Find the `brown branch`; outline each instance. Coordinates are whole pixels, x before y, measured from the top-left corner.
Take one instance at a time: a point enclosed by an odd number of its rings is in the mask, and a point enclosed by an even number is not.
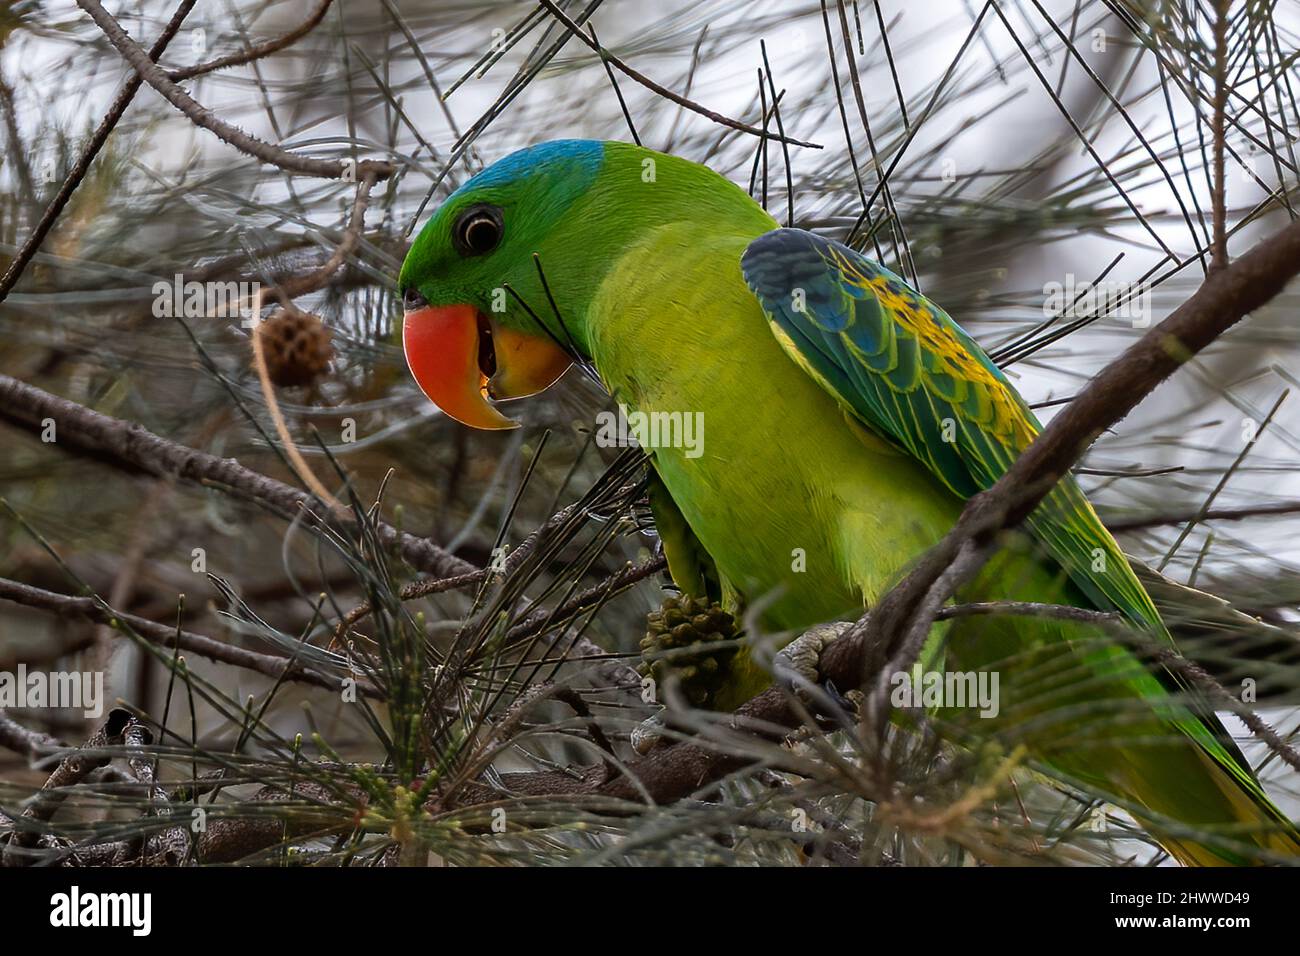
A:
[[[219,458],[161,437],[136,424],[107,416],[8,376],[0,375],[0,418],[38,435],[46,418],[55,420],[56,446],[90,456],[122,469],[201,484],[220,486],[290,518],[311,510],[316,501],[312,496],[238,464],[236,460]],[[429,540],[399,530],[377,521],[374,528],[381,544],[396,551],[406,563],[417,570],[439,576],[439,580],[408,586],[414,590],[471,586],[485,579],[488,572],[452,555]],[[623,568],[607,581],[579,594],[558,611],[540,609],[518,624],[509,637],[513,643],[538,633],[546,620],[563,621],[600,600],[662,569],[662,559]],[[528,554],[541,529],[537,530],[506,559],[511,568]],[[605,651],[583,638],[571,649],[585,656],[601,655]],[[617,684],[623,683],[626,668],[614,664],[602,678]],[[211,642],[211,655],[197,646],[191,649],[207,656],[235,650],[209,638],[201,638]],[[359,608],[349,613],[349,627],[367,613]],[[166,629],[168,642],[172,639],[172,628],[148,621],[145,625]],[[567,520],[572,508],[559,512],[551,521]],[[43,592],[55,599],[94,601]],[[262,654],[283,670],[282,658]],[[124,620],[146,620],[120,615]],[[616,669],[621,679],[611,680]],[[10,587],[27,587],[10,581]]]
[[[141,617],[108,609],[93,597],[60,594],[0,577],[0,599],[66,616],[86,618],[117,629],[126,626],[148,642],[162,648],[179,648],[220,663],[247,669],[274,679],[283,679],[338,691],[340,680],[307,668],[285,656],[261,653],[230,645],[215,639]],[[359,681],[358,688],[369,697],[381,696],[374,686]]]
[[[225,142],[248,155],[289,172],[329,179],[361,178],[371,174],[377,179],[384,179],[393,174],[395,167],[389,162],[367,160],[357,163],[310,158],[291,152],[260,139],[225,121],[199,103],[169,79],[167,73],[155,63],[143,49],[131,39],[118,22],[97,0],[77,0],[78,4],[98,25],[118,52],[137,72],[143,79],[196,125],[208,130]]]
[[[525,540],[506,557],[499,570],[489,568],[479,569],[448,577],[420,580],[405,585],[399,592],[400,599],[406,601],[481,584],[492,574],[504,578],[514,573],[543,537],[559,528],[577,514],[578,507],[576,503],[562,509],[527,536]],[[368,602],[364,602],[343,615],[336,628],[334,640],[341,641],[349,629],[369,615],[372,609]]]
[[[994,601],[990,602],[971,602],[941,608],[935,615],[935,620],[944,620],[964,617],[1004,615],[1042,617],[1088,624],[1101,625],[1120,623],[1121,619],[1117,614],[1072,606],[1013,601]]]
[[[337,827],[344,812],[332,810],[322,804],[337,804],[337,796],[328,789],[312,781],[297,781],[289,787],[265,786],[251,800],[240,805],[240,811],[247,811],[250,804],[292,803],[307,800],[309,804],[253,817],[227,817],[214,815],[208,822],[207,830],[198,838],[195,853],[196,858],[204,863],[232,863],[296,837],[305,837]],[[147,861],[155,865],[161,861],[155,858]],[[188,827],[175,828],[188,833]],[[356,798],[359,803],[361,798],[357,792]]]
[[[129,712],[121,709],[113,709],[101,726],[82,746],[65,757],[49,776],[39,792],[32,798],[15,824],[0,859],[0,866],[20,866],[30,862],[30,855],[24,851],[36,845],[41,831],[40,825],[50,820],[68,794],[67,789],[81,781],[93,771],[107,764],[111,758],[108,754],[102,752],[105,748],[122,742],[122,734],[135,719]]]
[[[26,757],[30,763],[42,757],[66,748],[66,744],[54,737],[25,727],[8,717],[4,712],[0,710],[0,746]]]
[[[1194,519],[1201,521],[1211,521],[1215,520],[1234,521],[1256,517],[1300,513],[1300,501],[1291,500],[1258,505],[1232,508],[1211,509],[1202,513],[1202,509],[1166,512],[1107,521],[1106,526],[1113,534],[1169,525],[1182,525]]]
[[[536,635],[546,628],[568,620],[601,600],[618,592],[667,568],[667,561],[661,554],[636,564],[629,563],[604,581],[586,589],[556,609],[538,608],[512,627],[507,637],[507,646],[513,646]]]
[[[1228,80],[1228,49],[1227,38],[1231,0],[1216,0],[1213,30],[1215,43],[1214,58],[1214,84],[1212,130],[1213,143],[1212,210],[1212,252],[1209,271],[1214,272],[1222,269],[1228,265],[1226,217],[1225,120]]]
[[[245,64],[266,57],[295,43],[313,30],[323,19],[333,0],[319,0],[317,6],[303,23],[294,29],[278,37],[265,41],[239,53],[235,53],[186,68],[172,70],[167,73],[167,78],[174,82],[179,82],[224,68]]]
[[[35,255],[69,201],[73,193],[86,176],[92,163],[138,91],[143,81],[138,73],[128,79],[78,157],[77,161],[67,175],[54,199],[50,202],[40,220],[17,253],[0,279],[0,303],[5,299]],[[151,62],[159,57],[173,38],[197,0],[183,0],[147,54]]]
[[[507,637],[507,646],[513,647],[539,634],[547,627],[564,624],[580,613],[666,568],[666,560],[661,556],[623,567],[601,582],[582,591],[557,608],[536,608],[512,627]],[[499,570],[481,569],[449,577],[426,579],[407,584],[398,592],[401,600],[412,600],[448,591],[480,585],[491,577],[507,578],[518,571],[525,560],[545,537],[577,516],[579,505],[575,503],[558,511],[532,532],[507,555]],[[606,661],[599,669],[599,677],[610,686],[636,686],[640,678],[633,669],[617,662]],[[371,613],[370,603],[361,603],[342,616],[336,628],[333,641],[342,641],[347,632]],[[579,637],[567,651],[585,658],[597,658],[606,654],[605,650],[584,637]]]
[[[487,578],[488,570],[477,570],[450,577],[424,579],[404,585],[399,592],[401,601],[412,600],[452,590],[456,590],[482,583]],[[342,615],[336,627],[332,643],[341,642],[348,631],[370,614],[372,609],[368,602],[363,602]]]
[[[158,436],[137,424],[107,416],[8,376],[0,375],[0,418],[39,435],[44,418],[55,420],[58,447],[77,451],[126,470],[206,485],[217,485],[293,518],[311,510],[318,504],[313,496],[241,465],[234,459],[222,459]],[[381,544],[396,551],[411,567],[427,573],[447,576],[477,571],[475,566],[450,554],[427,539],[401,532],[384,523],[376,523],[376,533]]]
[[[551,627],[570,621],[583,611],[596,606],[634,584],[667,568],[667,561],[661,554],[637,564],[629,563],[602,582],[586,589],[556,609],[538,608],[510,629],[505,646],[514,647]],[[612,688],[636,688],[642,679],[635,669],[623,661],[609,658],[609,653],[582,634],[562,649],[565,657],[595,661],[594,673],[601,683]],[[551,640],[551,647],[564,644],[566,629],[561,629]]]
[[[194,839],[193,856],[204,864],[234,863],[294,838],[303,838],[336,831],[347,808],[337,802],[327,789],[309,781],[300,781],[288,788],[270,785],[261,788],[251,799],[240,804],[237,816],[224,816],[217,810],[210,811],[206,829]],[[169,826],[144,838],[70,847],[66,842],[41,840],[42,861],[61,867],[154,866],[179,866],[188,859],[192,836],[189,826]],[[306,800],[306,805],[277,808],[274,804],[299,803]],[[324,804],[335,804],[337,811]]]
[[[376,180],[375,174],[372,170],[364,175],[358,185],[347,226],[338,245],[327,261],[307,275],[293,276],[264,293],[264,299],[273,297],[286,301],[316,291],[326,286],[358,245],[364,229],[364,218]]]
[[[1253,709],[1231,694],[1210,674],[1198,664],[1180,656],[1168,648],[1155,648],[1153,654],[1161,663],[1204,690],[1216,704],[1218,709],[1226,709],[1238,716],[1256,736],[1261,740],[1277,755],[1295,770],[1300,772],[1300,754],[1278,734],[1276,730],[1256,714]]]
[[[126,710],[113,709],[101,727],[76,750],[47,735],[23,727],[0,712],[0,745],[31,756],[62,752],[66,754],[16,822],[0,816],[11,832],[7,844],[0,838],[0,866],[21,866],[46,861],[61,866],[180,865],[187,859],[191,836],[188,825],[167,826],[144,837],[75,847],[59,837],[42,833],[42,824],[52,819],[71,787],[90,778],[115,756],[107,749],[121,747],[132,773],[126,778],[145,787],[150,796],[152,817],[173,799],[157,782],[153,759],[146,749],[153,743],[151,730]],[[267,785],[237,808],[243,816],[223,816],[216,810],[193,848],[198,859],[206,863],[232,863],[294,837],[309,836],[336,823],[351,808],[338,794],[319,784],[303,780],[289,786]],[[305,800],[308,806],[248,815],[248,810],[262,805]],[[359,801],[361,793],[349,785],[344,791]]]

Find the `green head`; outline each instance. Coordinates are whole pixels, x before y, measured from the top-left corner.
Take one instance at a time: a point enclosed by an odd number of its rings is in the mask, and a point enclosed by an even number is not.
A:
[[[449,415],[475,427],[501,428],[515,425],[488,402],[530,395],[554,383],[573,360],[590,358],[589,331],[600,319],[590,307],[605,273],[651,229],[674,222],[747,223],[759,233],[775,225],[740,188],[706,167],[630,144],[584,140],[557,140],[515,152],[472,178],[452,194],[420,231],[402,267],[398,282],[405,309],[404,343],[408,364],[424,392]]]

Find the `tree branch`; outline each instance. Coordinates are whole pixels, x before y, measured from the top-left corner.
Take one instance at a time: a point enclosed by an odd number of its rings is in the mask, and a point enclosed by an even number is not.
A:
[[[1213,155],[1212,186],[1212,251],[1210,265],[1211,273],[1223,269],[1228,263],[1226,217],[1225,118],[1228,83],[1228,46],[1229,10],[1232,0],[1216,0],[1213,30],[1215,44],[1213,69],[1214,81],[1212,124]]]
[[[168,74],[154,62],[144,50],[130,38],[117,21],[97,0],[77,0],[80,7],[90,15],[119,53],[145,81],[195,124],[208,130],[228,144],[251,156],[290,172],[327,179],[361,178],[371,174],[377,179],[384,179],[393,174],[395,167],[387,162],[368,160],[357,163],[317,159],[296,154],[264,141],[228,123],[199,103],[169,79]]]
[[[35,845],[40,835],[40,825],[50,820],[68,793],[68,789],[85,778],[93,771],[107,764],[111,758],[109,754],[103,752],[105,748],[122,742],[122,734],[135,719],[127,710],[113,709],[101,726],[81,747],[66,756],[57,766],[17,820],[0,857],[0,866],[20,866],[30,861],[26,851]]]
[[[1256,505],[1231,508],[1186,510],[1166,512],[1107,521],[1106,526],[1113,534],[1169,525],[1182,525],[1194,519],[1202,521],[1236,521],[1256,517],[1300,513],[1300,501],[1287,500]]]
[[[113,627],[125,624],[147,641],[163,648],[177,647],[215,661],[250,670],[278,680],[283,679],[312,685],[336,691],[340,689],[340,679],[316,672],[284,656],[260,653],[227,644],[215,639],[134,615],[107,609],[92,597],[61,594],[0,577],[0,599],[52,612],[60,616],[82,617]],[[357,685],[368,696],[382,696],[367,681]]]
[[[132,101],[143,81],[138,73],[126,82],[64,180],[58,192],[0,279],[0,303],[4,300],[15,285],[62,213],[73,193],[86,176],[93,161]],[[152,62],[159,57],[173,38],[197,0],[183,0],[146,56]]]
[[[167,78],[174,82],[180,82],[201,75],[232,66],[242,65],[268,56],[295,43],[313,30],[323,19],[333,0],[319,0],[318,4],[303,23],[294,29],[280,36],[256,45],[240,53],[235,53],[186,68],[172,70],[167,73]]]
[[[263,299],[275,298],[289,300],[324,288],[357,247],[364,229],[364,219],[376,178],[372,171],[363,175],[358,184],[348,223],[343,232],[341,240],[327,261],[306,275],[291,276],[265,293]]]
[[[538,0],[539,4],[561,23],[570,33],[598,55],[604,63],[613,65],[634,81],[677,105],[703,116],[717,124],[765,139],[769,139],[788,144],[820,149],[820,145],[771,133],[764,129],[752,126],[718,113],[688,99],[657,83],[626,64],[613,54],[586,35],[578,24],[564,13],[552,0]]]
[[[55,421],[58,446],[85,453],[124,469],[206,485],[218,485],[288,516],[296,516],[317,506],[315,497],[241,465],[234,459],[222,459],[158,436],[140,425],[107,416],[8,376],[0,375],[0,418],[39,435],[45,418]],[[479,571],[475,566],[450,554],[427,539],[401,532],[384,523],[375,524],[380,543],[395,550],[412,568],[431,574],[447,576]]]

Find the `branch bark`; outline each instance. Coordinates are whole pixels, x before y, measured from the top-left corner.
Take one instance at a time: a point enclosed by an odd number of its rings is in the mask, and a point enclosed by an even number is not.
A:
[[[0,866],[21,866],[31,861],[27,850],[35,846],[40,836],[41,825],[50,820],[68,794],[70,788],[85,778],[93,771],[107,764],[111,758],[103,749],[122,743],[124,731],[134,722],[134,717],[127,711],[115,708],[96,732],[79,748],[66,756],[52,772],[41,789],[32,799],[17,820],[0,857]]]
[[[1214,86],[1212,124],[1213,153],[1212,158],[1212,251],[1209,271],[1219,271],[1228,265],[1226,216],[1225,117],[1228,86],[1228,37],[1230,0],[1216,0],[1213,30],[1215,44],[1214,51]]]

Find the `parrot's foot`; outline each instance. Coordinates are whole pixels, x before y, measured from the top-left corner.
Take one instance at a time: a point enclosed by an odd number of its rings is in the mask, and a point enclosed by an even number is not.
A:
[[[815,714],[828,714],[828,704],[850,714],[856,712],[862,698],[861,691],[851,690],[847,696],[841,694],[831,682],[822,682],[820,672],[820,657],[827,646],[845,633],[853,626],[851,622],[832,622],[811,628],[780,650],[775,656],[773,662],[774,675],[779,683],[790,688],[804,705]]]
[[[730,660],[737,654],[739,632],[734,617],[716,604],[682,595],[665,600],[660,609],[648,615],[646,635],[641,642],[643,660],[638,669],[643,676],[649,676],[662,686],[671,678],[678,683],[683,695],[693,707],[708,708],[716,695],[727,683]]]

